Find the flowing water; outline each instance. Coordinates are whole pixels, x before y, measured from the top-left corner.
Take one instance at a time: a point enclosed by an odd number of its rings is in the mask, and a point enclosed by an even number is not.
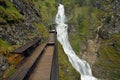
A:
[[[61,44],[66,54],[67,55],[70,62],[75,69],[79,72],[81,76],[81,80],[98,80],[96,78],[92,76],[92,72],[90,66],[85,60],[81,59],[76,55],[71,46],[68,38],[68,31],[67,33],[68,27],[66,23],[65,25],[66,19],[64,11],[64,6],[61,4],[59,4],[58,10],[55,21],[57,25],[56,28],[57,34],[57,38],[58,40]]]

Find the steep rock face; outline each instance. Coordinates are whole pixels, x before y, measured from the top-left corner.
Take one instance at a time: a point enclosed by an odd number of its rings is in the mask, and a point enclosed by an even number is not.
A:
[[[120,6],[120,1],[118,0],[108,0],[104,1],[98,0],[96,2],[96,6],[97,8],[102,10],[106,12],[107,14],[108,15],[104,15],[102,19],[104,20],[103,23],[103,27],[100,31],[99,34],[101,38],[106,39],[110,38],[111,35],[114,34],[120,33],[120,9],[119,4]]]
[[[104,11],[104,14],[102,14],[101,19],[100,21],[102,22],[101,25],[102,25],[98,33],[100,39],[99,56],[96,60],[93,66],[94,72],[95,75],[99,78],[101,78],[107,80],[117,80],[119,79],[120,69],[119,64],[120,64],[119,60],[120,54],[119,48],[120,50],[120,9],[119,4],[120,6],[120,1],[118,0],[104,0],[106,1],[100,0],[96,0],[96,7],[101,10]]]
[[[70,41],[73,47],[77,54],[80,51],[81,54],[78,55],[83,58],[90,63],[91,66],[93,71],[93,75],[99,79],[104,80],[119,80],[120,68],[120,64],[119,60],[120,54],[120,9],[119,4],[120,6],[120,1],[118,0],[89,0],[91,2],[88,2],[88,5],[80,5],[80,7],[77,5],[81,3],[73,3],[69,5],[67,4],[65,4],[65,7],[69,8],[70,10],[66,11],[68,16],[68,21],[70,25],[73,25],[73,27],[69,27],[70,37]],[[81,0],[76,0],[79,1],[83,1]],[[71,6],[72,8],[71,10],[70,8]],[[85,0],[85,1],[89,1],[87,0]],[[66,2],[67,3],[67,0]]]
[[[25,20],[27,21],[34,22],[32,21],[39,22],[40,22],[39,19],[40,15],[38,11],[37,12],[37,8],[36,10],[32,2],[33,1],[19,0],[11,0],[11,1],[15,6],[18,10],[19,12],[25,16]]]
[[[9,53],[16,48],[28,42],[34,38],[34,37],[39,36],[41,37],[42,41],[45,41],[48,37],[48,30],[50,26],[48,26],[54,23],[54,18],[57,10],[57,6],[56,0],[0,0],[0,80],[7,79],[14,71],[16,67],[16,65],[24,59],[24,55],[14,54]]]
[[[22,45],[28,42],[34,38],[34,37],[39,36],[40,36],[39,30],[35,27],[34,23],[38,24],[41,23],[40,19],[40,15],[38,11],[35,8],[32,1],[22,0],[0,0],[0,80],[2,80],[7,77],[10,76],[11,72],[14,72],[15,67],[17,63],[16,63],[18,59],[20,62],[23,58],[24,57],[19,57],[22,55],[17,55],[16,61],[15,59],[14,61],[16,54],[11,54],[8,52],[10,52],[14,49],[13,46],[20,45]],[[12,62],[13,61],[15,62]]]
[[[22,20],[14,21],[16,20],[12,21],[7,21],[7,22],[3,24],[4,23],[1,23],[0,32],[0,38],[1,38],[6,41],[7,41],[11,44],[24,44],[36,36],[40,35],[39,34],[38,30],[34,27],[33,23],[40,23],[40,17],[39,13],[34,7],[32,1],[25,2],[25,0],[11,0],[12,3],[11,4],[13,3],[16,8],[18,11],[22,16]],[[0,2],[2,5],[0,6],[4,7],[6,7],[4,6],[8,4],[4,1],[2,1]],[[7,10],[7,8],[4,9]],[[15,17],[17,17],[16,15]]]

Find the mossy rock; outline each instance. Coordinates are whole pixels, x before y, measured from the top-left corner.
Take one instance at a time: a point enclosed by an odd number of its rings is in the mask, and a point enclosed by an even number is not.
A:
[[[110,38],[109,40],[106,40],[102,43],[100,51],[100,56],[97,60],[97,61],[94,66],[93,65],[95,71],[96,71],[95,73],[97,77],[110,80],[119,80],[120,76],[119,78],[120,70],[120,58],[119,60],[120,56],[120,51],[116,50],[116,46],[119,46],[120,48],[119,43],[120,45],[120,34],[113,34]],[[112,43],[112,45],[109,45],[109,43]]]
[[[6,21],[9,22],[14,22],[18,21],[23,20],[23,17],[18,11],[12,3],[8,0],[4,1],[3,2],[5,3],[6,7],[1,5],[0,7],[0,11],[1,23]]]

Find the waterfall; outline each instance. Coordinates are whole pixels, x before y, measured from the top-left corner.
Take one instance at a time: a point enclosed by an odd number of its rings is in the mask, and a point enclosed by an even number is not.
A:
[[[79,72],[81,76],[81,80],[98,80],[96,78],[92,76],[92,72],[90,66],[85,60],[81,59],[76,55],[71,46],[68,38],[68,34],[67,29],[68,31],[68,26],[66,23],[65,25],[66,19],[64,11],[64,6],[61,4],[59,4],[58,11],[56,15],[55,21],[57,25],[56,28],[57,34],[57,38],[60,43],[62,46],[64,51],[68,57],[69,60],[73,67]]]

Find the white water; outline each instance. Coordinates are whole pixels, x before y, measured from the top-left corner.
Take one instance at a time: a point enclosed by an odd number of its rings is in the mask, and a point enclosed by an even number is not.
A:
[[[85,60],[81,59],[76,55],[71,46],[68,38],[68,32],[67,31],[68,27],[66,23],[65,25],[66,17],[65,19],[64,7],[61,3],[60,5],[59,3],[58,12],[56,16],[55,22],[57,23],[56,29],[57,33],[57,38],[58,40],[61,44],[65,52],[68,57],[69,60],[72,65],[81,75],[81,80],[98,80],[96,78],[92,76],[92,72],[90,66]]]

